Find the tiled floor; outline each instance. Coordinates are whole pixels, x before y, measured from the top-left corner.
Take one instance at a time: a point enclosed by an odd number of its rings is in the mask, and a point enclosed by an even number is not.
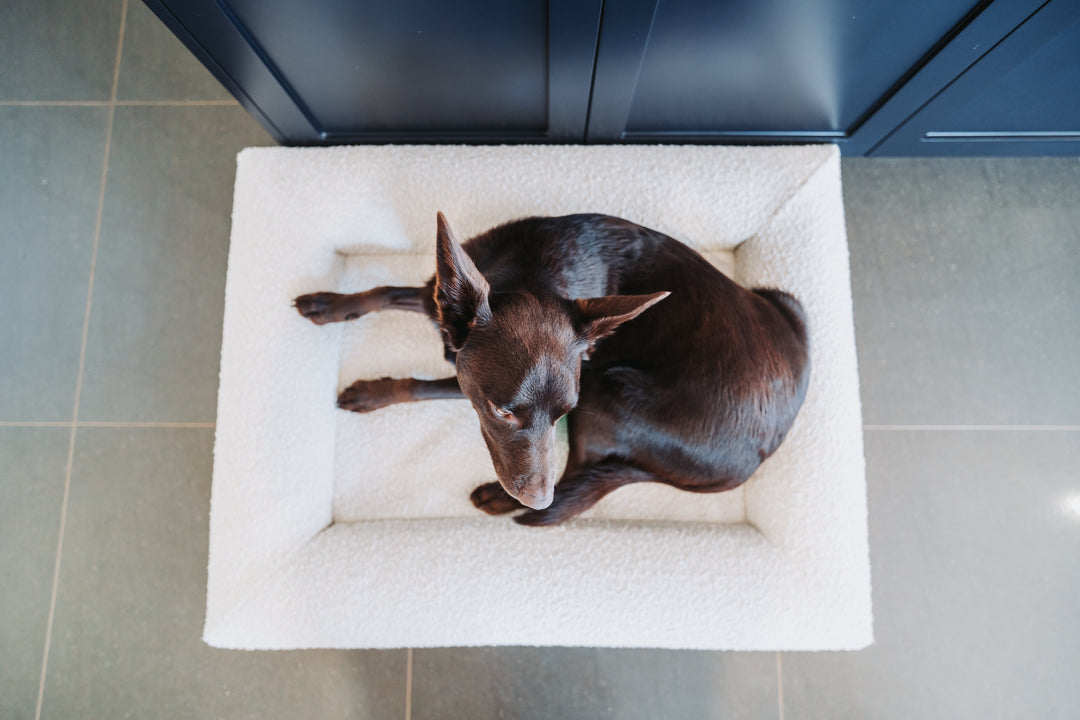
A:
[[[1080,163],[1076,159],[844,161],[844,174],[865,416],[877,645],[860,653],[721,653],[512,648],[455,650],[252,653],[216,651],[200,644],[218,350],[235,150],[271,141],[137,0],[15,1],[0,8],[0,305],[0,577],[0,718],[135,717],[894,718],[1075,718],[1080,694],[1080,381]]]

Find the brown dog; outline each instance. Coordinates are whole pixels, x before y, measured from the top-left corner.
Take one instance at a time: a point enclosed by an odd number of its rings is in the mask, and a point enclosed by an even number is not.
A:
[[[439,326],[448,359],[455,363],[456,377],[435,381],[408,379],[359,380],[339,396],[339,407],[363,413],[398,402],[468,397],[475,409],[500,482],[479,486],[470,497],[477,507],[494,515],[532,507],[514,519],[528,525],[556,524],[584,511],[611,491],[629,483],[654,481],[692,492],[718,492],[739,486],[778,448],[803,402],[809,375],[806,318],[796,299],[778,290],[740,288],[686,245],[660,233],[611,216],[591,215],[525,219],[499,226],[460,245],[440,212],[438,219],[436,275],[422,288],[381,287],[355,294],[317,293],[296,298],[297,311],[317,324],[354,319],[370,311],[393,308],[427,313]],[[571,455],[560,477],[554,464],[555,422],[567,414]]]

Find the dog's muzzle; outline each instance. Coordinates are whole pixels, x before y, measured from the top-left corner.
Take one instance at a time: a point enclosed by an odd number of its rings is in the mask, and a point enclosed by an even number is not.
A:
[[[549,507],[553,502],[555,478],[546,478],[533,474],[528,475],[519,475],[512,478],[511,483],[512,487],[508,488],[504,482],[504,487],[510,495],[529,508],[539,510]]]
[[[550,506],[553,501],[553,487],[552,489],[536,493],[525,491],[514,496],[517,500],[528,507],[537,510],[541,510]]]

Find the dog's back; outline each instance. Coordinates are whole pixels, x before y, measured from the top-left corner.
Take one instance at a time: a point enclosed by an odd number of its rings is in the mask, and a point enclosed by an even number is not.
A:
[[[592,439],[581,460],[597,463],[611,456],[626,460],[687,491],[713,491],[733,487],[746,480],[783,440],[805,396],[809,372],[806,320],[801,304],[788,294],[768,289],[746,290],[730,280],[689,247],[665,235],[621,219],[600,215],[575,215],[556,218],[530,218],[502,225],[463,245],[495,293],[520,291],[567,299],[672,292],[664,302],[621,327],[618,332],[600,342],[581,371],[580,401],[572,416],[573,432]]]

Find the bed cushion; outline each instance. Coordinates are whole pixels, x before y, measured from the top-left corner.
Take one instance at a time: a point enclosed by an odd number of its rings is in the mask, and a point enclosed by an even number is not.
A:
[[[239,154],[227,284],[211,513],[206,642],[217,647],[256,649],[535,645],[741,649],[856,649],[873,641],[861,419],[838,153],[832,146],[756,148],[627,146],[407,147],[314,148],[257,148]],[[623,487],[580,517],[555,528],[527,528],[473,509],[467,493],[495,476],[474,412],[466,400],[417,402],[362,415],[336,409],[336,394],[355,379],[387,376],[432,378],[452,376],[433,325],[422,315],[388,310],[350,323],[316,327],[290,307],[295,295],[322,290],[351,292],[386,284],[419,285],[434,272],[435,211],[442,210],[461,239],[513,218],[592,211],[620,216],[682,239],[743,285],[781,287],[800,298],[809,317],[813,370],[805,403],[785,443],[742,488],[726,493],[698,496],[655,484]]]

